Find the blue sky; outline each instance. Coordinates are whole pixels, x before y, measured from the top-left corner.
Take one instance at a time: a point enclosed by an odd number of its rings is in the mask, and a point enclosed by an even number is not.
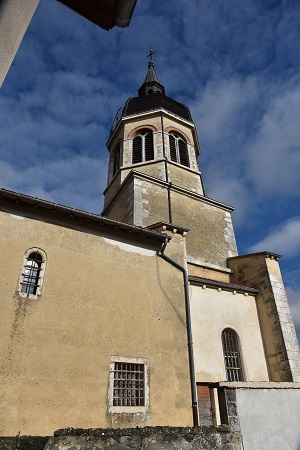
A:
[[[38,8],[0,92],[0,174],[2,187],[97,213],[101,211],[103,202],[102,193],[106,184],[108,153],[105,145],[114,115],[128,97],[135,96],[145,77],[149,44],[156,50],[154,57],[156,71],[169,96],[188,105],[197,127],[202,152],[199,162],[208,196],[236,207],[233,217],[240,254],[264,250],[282,254],[281,267],[296,326],[300,335],[300,127],[299,123],[300,111],[300,2],[296,0],[284,1],[234,0],[229,3],[222,0],[174,0],[170,8],[170,2],[139,0],[130,27],[124,30],[116,28],[108,32],[97,27],[54,0],[41,0]]]

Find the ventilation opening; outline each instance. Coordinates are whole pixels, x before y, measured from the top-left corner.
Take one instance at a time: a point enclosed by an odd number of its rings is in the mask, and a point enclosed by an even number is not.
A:
[[[187,145],[183,140],[179,139],[178,143],[179,151],[180,164],[189,167],[189,162],[187,149]]]
[[[176,149],[176,145],[174,136],[170,135],[169,137],[170,151],[171,161],[177,162],[177,156]]]
[[[132,163],[134,164],[142,162],[143,158],[142,157],[142,137],[140,136],[136,136],[133,140],[133,148],[132,159]]]
[[[154,153],[153,138],[153,134],[151,133],[147,133],[145,136],[145,160],[148,161],[149,161],[154,159]]]

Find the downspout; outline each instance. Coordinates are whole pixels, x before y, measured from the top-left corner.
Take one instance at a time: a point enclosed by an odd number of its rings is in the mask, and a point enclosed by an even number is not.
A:
[[[169,223],[172,223],[172,218],[171,199],[171,193],[170,191],[172,184],[173,183],[169,182],[168,172],[168,168],[166,154],[165,148],[164,129],[163,120],[163,116],[162,111],[160,115],[161,119],[162,139],[163,149],[163,153],[165,168],[165,180],[168,184],[167,193],[168,191],[168,207],[169,219]]]
[[[189,291],[188,282],[188,274],[186,268],[182,266],[164,254],[165,249],[168,242],[168,238],[166,238],[160,252],[158,252],[158,256],[160,257],[178,269],[183,273],[184,283],[185,304],[186,310],[186,324],[187,328],[188,348],[189,365],[190,377],[191,391],[192,401],[192,405],[193,423],[195,427],[199,425],[197,400],[196,385],[194,358],[192,336],[191,322],[190,303]]]

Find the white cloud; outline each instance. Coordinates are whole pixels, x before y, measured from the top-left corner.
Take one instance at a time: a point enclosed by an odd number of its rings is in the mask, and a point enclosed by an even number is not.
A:
[[[257,193],[261,196],[265,196],[271,194],[292,195],[299,198],[300,191],[296,188],[299,184],[300,160],[299,122],[300,112],[300,78],[294,78],[282,84],[280,82],[273,90],[273,94],[270,98],[268,106],[259,124],[258,130],[251,144],[247,150],[247,154],[245,159],[248,168],[247,177],[253,184]]]
[[[0,176],[2,187],[19,192],[25,193],[32,196],[41,198],[97,213],[101,211],[103,202],[102,197],[102,193],[106,185],[107,165],[107,160],[102,160],[85,156],[77,155],[68,158],[60,159],[50,162],[46,162],[42,161],[21,171],[16,171],[12,165],[4,162],[0,162]]]
[[[266,251],[270,251],[281,254],[288,258],[294,257],[296,255],[300,252],[300,217],[295,217],[282,224],[278,227],[270,231],[268,235],[264,238],[249,248],[250,252]]]

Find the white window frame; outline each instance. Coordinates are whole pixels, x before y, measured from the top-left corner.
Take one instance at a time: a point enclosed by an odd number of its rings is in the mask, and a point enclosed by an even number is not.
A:
[[[23,263],[21,271],[19,278],[18,289],[18,293],[21,297],[25,298],[30,297],[28,298],[36,299],[40,297],[41,295],[44,278],[46,267],[46,263],[47,257],[45,252],[41,249],[36,247],[32,247],[32,248],[27,249],[24,255],[23,259]],[[25,293],[27,292],[22,292],[22,283],[24,282],[25,276],[24,277],[25,272],[25,268],[27,264],[29,255],[36,252],[38,253],[42,256],[42,260],[39,272],[38,285],[35,294]]]
[[[139,413],[146,414],[149,409],[149,360],[141,358],[125,357],[116,356],[112,356],[109,368],[109,378],[108,401],[108,409],[109,413],[127,413],[132,414]],[[115,363],[119,363],[142,364],[144,367],[144,406],[117,406],[113,405],[114,395],[114,381]]]

